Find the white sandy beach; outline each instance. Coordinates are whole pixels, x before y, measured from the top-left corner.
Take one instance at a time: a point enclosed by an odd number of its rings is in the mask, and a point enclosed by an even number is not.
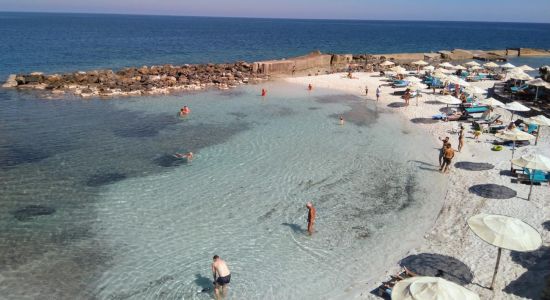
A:
[[[491,163],[495,168],[485,171],[470,171],[453,167],[448,175],[449,181],[448,190],[439,215],[434,217],[432,229],[426,233],[423,240],[418,242],[418,246],[401,257],[423,253],[432,253],[454,257],[468,266],[474,276],[472,282],[465,286],[480,295],[481,299],[538,299],[543,288],[544,277],[550,274],[548,253],[544,256],[550,245],[550,232],[542,224],[550,219],[550,189],[547,184],[534,187],[530,202],[526,200],[529,189],[529,185],[513,183],[510,175],[501,175],[501,171],[507,171],[510,167],[511,150],[507,147],[498,153],[491,150],[491,141],[495,139],[494,134],[483,134],[478,142],[474,141],[469,122],[465,123],[466,139],[462,152],[457,154],[453,160],[453,166],[457,161]],[[497,248],[484,242],[470,231],[466,223],[467,218],[480,213],[490,213],[507,215],[521,219],[529,224],[542,234],[543,246],[537,251],[529,253],[512,253],[504,249],[494,291],[488,290],[492,277],[497,254]],[[340,90],[364,97],[365,84],[369,89],[368,101],[374,101],[376,86],[388,84],[375,73],[354,73],[355,79],[349,79],[341,73],[327,75],[285,78],[286,81],[306,86],[311,83],[314,88],[327,88]],[[399,112],[408,120],[416,118],[430,118],[446,105],[432,102],[434,98],[431,91],[426,91],[416,107],[414,98],[408,107],[387,107],[391,103],[398,102],[403,103],[401,97],[390,94],[395,90],[388,86],[383,86],[380,101],[376,104],[390,110]],[[343,297],[345,299],[381,299],[369,292],[400,270],[397,259],[393,266],[389,266],[385,273],[367,275],[353,284]],[[411,121],[410,126],[419,126],[424,129],[435,146],[440,147],[437,137],[449,136],[454,149],[459,143],[457,134],[450,134],[450,129],[459,127],[457,122],[440,122],[433,124],[416,124]],[[518,196],[508,199],[487,199],[470,192],[469,188],[474,185],[490,183],[506,186],[516,191]],[[515,157],[530,153],[538,153],[550,157],[550,128],[544,128],[537,146],[532,145],[516,149]],[[438,152],[434,147],[433,160],[427,162],[434,171],[438,169]],[[510,121],[510,112],[497,108],[495,112],[503,115],[502,121]],[[494,80],[472,84],[485,88],[492,87]]]

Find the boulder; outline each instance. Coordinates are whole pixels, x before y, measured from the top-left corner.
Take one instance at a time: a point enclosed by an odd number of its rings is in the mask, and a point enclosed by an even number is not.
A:
[[[12,75],[9,75],[6,81],[2,86],[4,88],[10,88],[17,87],[18,83],[16,79],[17,76],[14,74],[10,74]]]

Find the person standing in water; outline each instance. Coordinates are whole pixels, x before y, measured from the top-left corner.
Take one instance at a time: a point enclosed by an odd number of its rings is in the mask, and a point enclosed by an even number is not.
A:
[[[339,119],[339,123],[340,125],[344,125],[344,120],[343,116],[340,116]]]
[[[379,85],[376,90],[376,100],[379,101],[379,98],[381,94],[381,85]]]
[[[365,95],[368,96],[368,92],[369,90],[367,84],[365,87]]]
[[[308,90],[311,91],[313,88],[312,84],[309,84],[308,86]]]
[[[261,92],[261,96],[266,96],[267,92],[266,89],[262,88]]]
[[[214,288],[215,298],[218,300],[223,299],[227,297],[228,287],[229,282],[230,284],[231,275],[228,267],[225,261],[221,259],[218,255],[213,255],[213,262],[211,266],[214,280],[213,285],[214,283]]]
[[[308,216],[307,223],[308,221],[307,230],[310,236],[311,235],[313,234],[315,220],[316,214],[316,210],[313,206],[312,202],[308,202],[306,205],[306,206],[308,209]]]
[[[180,109],[179,115],[182,116],[188,115],[191,112],[188,106],[184,106],[184,107]]]

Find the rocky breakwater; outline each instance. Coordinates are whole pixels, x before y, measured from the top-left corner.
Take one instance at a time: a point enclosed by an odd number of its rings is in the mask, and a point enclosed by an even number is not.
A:
[[[47,75],[37,72],[28,74],[10,75],[3,85],[4,88],[29,89],[45,90],[55,94],[62,94],[67,93],[85,97],[105,97],[138,95],[165,94],[178,90],[198,90],[212,87],[222,89],[227,89],[242,84],[252,83],[267,79],[267,75],[252,73],[252,66],[244,61],[231,64],[211,64],[174,66],[170,65],[133,68],[125,68],[118,71],[106,70],[97,70],[85,72],[79,72],[64,74],[55,74]]]

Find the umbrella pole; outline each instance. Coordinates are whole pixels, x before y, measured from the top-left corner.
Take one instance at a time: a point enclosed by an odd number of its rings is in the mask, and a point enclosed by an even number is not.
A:
[[[497,259],[495,268],[494,272],[493,277],[490,288],[488,289],[493,290],[494,285],[496,277],[498,270],[500,259],[502,250],[503,249],[499,247],[498,250]]]
[[[541,133],[542,126],[540,125],[538,125],[537,130],[537,132],[535,144],[536,145],[538,144],[538,140]]]
[[[532,195],[533,184],[534,174],[533,174],[535,170],[533,170],[535,169],[531,170],[530,175],[530,188],[528,196],[528,199],[526,200],[530,201],[531,193]]]
[[[512,156],[512,160],[514,158],[515,146],[515,139],[513,142]],[[513,172],[513,163],[511,163],[511,172]]]

